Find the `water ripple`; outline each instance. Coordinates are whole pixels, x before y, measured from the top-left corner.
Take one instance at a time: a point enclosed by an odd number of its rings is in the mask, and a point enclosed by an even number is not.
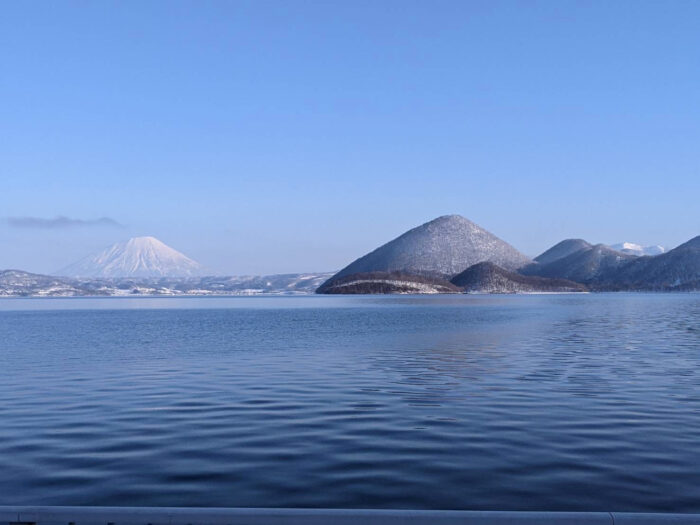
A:
[[[0,302],[0,368],[6,372],[0,386],[0,504],[343,507],[550,510],[591,510],[700,512],[700,295],[664,295],[615,294],[607,295],[507,297],[385,297],[144,301]]]

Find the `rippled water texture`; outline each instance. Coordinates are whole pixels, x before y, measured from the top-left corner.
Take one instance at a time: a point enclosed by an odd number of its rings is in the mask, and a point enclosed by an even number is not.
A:
[[[0,504],[315,507],[375,507],[457,509],[604,510],[700,512],[700,295],[603,294],[560,296],[337,297],[200,299],[0,300]]]

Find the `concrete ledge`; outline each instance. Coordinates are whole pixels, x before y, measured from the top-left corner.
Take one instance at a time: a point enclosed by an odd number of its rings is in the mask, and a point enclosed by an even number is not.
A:
[[[593,512],[522,512],[500,511],[451,511],[314,509],[203,508],[129,507],[0,507],[0,525],[381,525],[590,525],[700,525],[700,514],[660,514]]]

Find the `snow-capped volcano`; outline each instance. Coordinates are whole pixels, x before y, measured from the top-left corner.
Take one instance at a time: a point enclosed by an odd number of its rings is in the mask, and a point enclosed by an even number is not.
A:
[[[665,253],[666,249],[662,246],[659,245],[643,246],[639,244],[628,242],[624,242],[616,244],[610,246],[612,249],[626,253],[639,256],[648,255],[659,255]]]
[[[57,275],[73,277],[111,278],[138,277],[183,277],[200,276],[205,274],[205,269],[202,265],[153,237],[148,236],[132,238],[126,241],[118,243],[99,253],[85,258],[59,271]]]

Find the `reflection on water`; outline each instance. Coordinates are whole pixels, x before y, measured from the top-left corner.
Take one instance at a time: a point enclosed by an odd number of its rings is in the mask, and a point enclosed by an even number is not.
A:
[[[0,504],[345,507],[567,510],[700,511],[700,295],[613,294],[558,296],[329,297],[269,298],[0,300],[0,422]]]

